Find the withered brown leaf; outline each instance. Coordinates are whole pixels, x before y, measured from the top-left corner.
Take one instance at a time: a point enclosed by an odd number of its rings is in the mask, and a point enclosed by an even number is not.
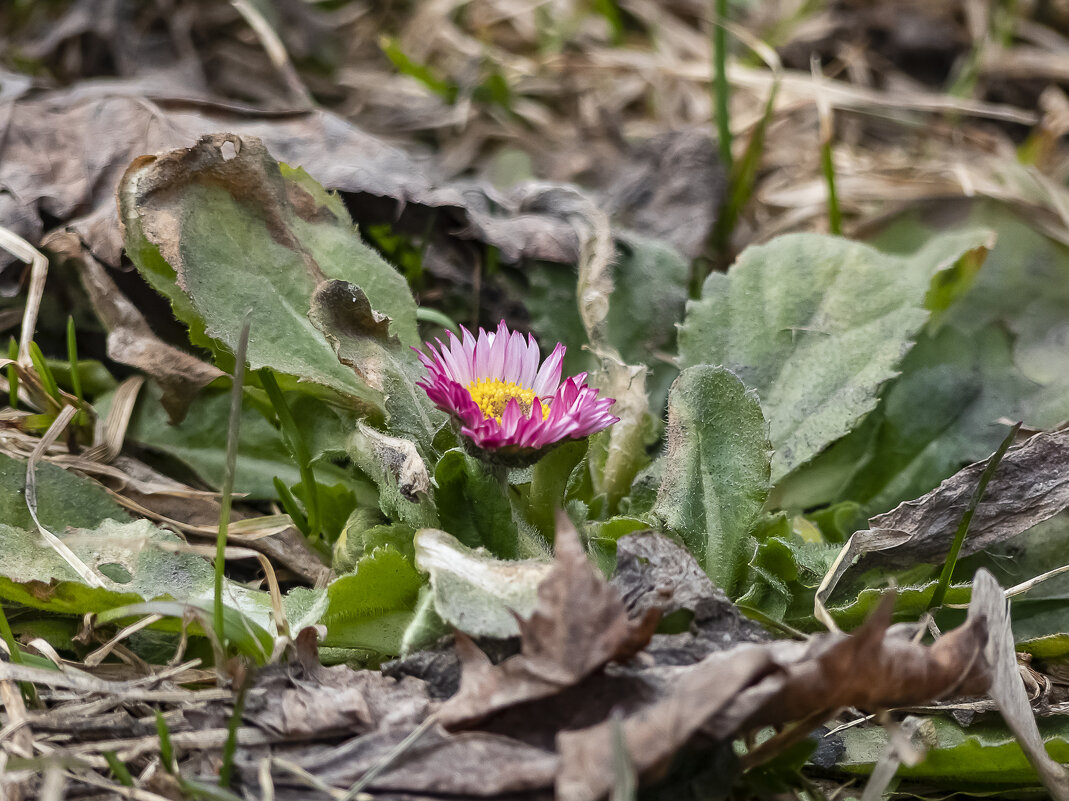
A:
[[[469,725],[505,708],[552,695],[575,684],[613,660],[626,660],[638,652],[649,642],[660,616],[660,609],[650,609],[637,621],[631,621],[621,597],[593,567],[582,547],[577,531],[564,513],[558,513],[554,566],[538,588],[538,604],[530,620],[519,620],[522,652],[495,667],[467,636],[457,633],[457,648],[462,666],[460,691],[439,710],[440,721],[449,728]]]

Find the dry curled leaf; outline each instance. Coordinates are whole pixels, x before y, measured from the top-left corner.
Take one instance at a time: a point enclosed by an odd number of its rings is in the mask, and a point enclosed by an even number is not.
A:
[[[991,479],[971,521],[961,553],[964,557],[1020,534],[1069,507],[1069,430],[1036,434],[1020,445],[1007,451]],[[897,544],[865,556],[864,568],[880,566],[895,567],[909,566],[920,562],[937,563],[945,557],[960,521],[987,461],[983,460],[967,466],[921,498],[903,503],[893,510],[869,520],[870,532],[898,540]]]
[[[555,786],[560,801],[597,801],[613,787],[613,726],[621,726],[628,756],[640,775],[648,775],[685,745],[699,730],[716,739],[730,738],[764,725],[775,725],[832,714],[847,705],[870,710],[920,703],[952,694],[973,695],[986,691],[992,677],[983,652],[988,640],[988,617],[984,607],[972,607],[967,623],[927,647],[912,641],[899,629],[889,629],[891,605],[886,605],[855,634],[834,633],[816,636],[807,642],[780,642],[738,646],[725,652],[714,653],[696,665],[677,669],[660,698],[617,723],[609,719],[586,729],[561,732],[556,740],[563,764]]]
[[[449,728],[468,725],[511,706],[553,695],[578,683],[613,660],[625,660],[641,650],[650,641],[661,611],[650,609],[637,621],[631,621],[621,597],[592,566],[580,543],[577,532],[565,514],[558,513],[554,567],[539,586],[536,610],[528,620],[519,620],[522,653],[494,666],[467,636],[457,634],[457,647],[462,666],[460,692],[444,704],[439,713],[441,722]]]
[[[108,357],[118,362],[141,370],[156,380],[164,390],[162,401],[173,422],[180,421],[197,393],[205,386],[224,374],[221,370],[163,341],[154,333],[143,315],[131,301],[121,293],[105,269],[74,233],[65,231],[50,235],[45,244],[50,250],[70,258],[75,265],[93,308],[108,332],[106,343]]]

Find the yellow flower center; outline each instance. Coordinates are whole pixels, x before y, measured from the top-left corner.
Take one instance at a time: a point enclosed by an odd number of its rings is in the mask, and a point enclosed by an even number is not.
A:
[[[493,417],[499,422],[510,400],[515,398],[524,416],[529,416],[536,396],[532,390],[524,388],[512,382],[505,382],[498,379],[481,379],[470,383],[467,388],[473,400],[487,418]],[[548,404],[542,400],[543,419],[548,415]]]

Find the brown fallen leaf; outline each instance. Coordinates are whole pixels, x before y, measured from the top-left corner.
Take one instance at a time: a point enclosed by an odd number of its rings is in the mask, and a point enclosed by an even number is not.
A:
[[[807,642],[779,642],[741,646],[711,655],[694,666],[679,668],[665,695],[619,722],[608,720],[586,729],[560,732],[556,742],[563,763],[555,785],[559,801],[595,801],[609,792],[613,782],[613,726],[620,725],[629,758],[640,775],[652,773],[700,731],[716,739],[730,738],[764,725],[832,717],[837,709],[850,706],[871,710],[919,703],[949,695],[979,695],[987,690],[992,676],[984,652],[988,635],[988,615],[984,607],[971,607],[968,621],[927,647],[912,641],[900,628],[888,629],[892,605],[887,603],[855,634],[832,633],[813,637]]]
[[[73,232],[61,231],[49,236],[43,245],[52,252],[70,259],[75,265],[94,310],[108,332],[106,343],[108,357],[120,363],[135,367],[156,379],[164,390],[162,402],[173,423],[180,422],[193,399],[203,387],[225,374],[216,367],[163,341],[156,335],[135,305],[121,293],[104,268]]]
[[[570,519],[558,512],[554,567],[539,586],[537,607],[529,620],[520,620],[521,653],[496,666],[461,632],[455,636],[462,667],[460,691],[439,709],[439,721],[448,728],[467,726],[511,706],[556,694],[572,686],[614,660],[627,660],[648,644],[660,617],[660,609],[648,609],[637,622],[630,620],[622,599],[589,562]]]
[[[345,192],[349,210],[359,224],[389,221],[399,228],[427,234],[429,211],[441,245],[453,242],[460,248],[456,261],[469,271],[467,241],[475,240],[498,247],[504,262],[534,259],[573,264],[579,260],[581,243],[573,219],[576,203],[590,204],[590,200],[571,187],[534,184],[503,194],[488,184],[446,183],[426,160],[419,160],[330,112],[317,110],[282,115],[246,108],[174,87],[167,91],[147,78],[143,82],[103,81],[54,92],[28,92],[0,98],[0,119],[7,119],[6,135],[0,141],[0,184],[12,199],[0,203],[0,224],[31,233],[41,230],[42,218],[59,218],[104,264],[119,267],[122,247],[114,196],[115,187],[130,162],[143,155],[192,146],[202,135],[223,131],[261,139],[274,157],[293,166],[300,166],[327,188]],[[92,154],[91,158],[69,158],[70,153]]]
[[[355,671],[345,666],[323,667],[318,656],[318,635],[315,627],[306,627],[298,633],[294,645],[296,659],[287,665],[277,664],[268,665],[257,672],[246,696],[243,718],[246,724],[288,741],[319,740],[333,737],[411,729],[426,719],[432,707],[425,683],[412,677],[393,678],[372,670]],[[225,725],[227,711],[213,709],[214,720],[202,721],[200,725]]]
[[[703,128],[662,134],[642,143],[616,172],[617,177],[607,188],[604,201],[607,209],[625,225],[652,238],[669,242],[690,260],[702,255],[727,187],[726,171],[719,161],[714,141]]]
[[[1047,433],[1039,433],[1007,451],[998,466],[973,517],[960,556],[964,557],[1020,534],[1069,507],[1069,429]],[[868,520],[871,534],[895,539],[898,544],[864,556],[859,568],[911,566],[919,562],[938,563],[944,559],[987,460],[967,466],[921,498],[903,503],[891,511]]]
[[[557,755],[504,736],[482,732],[449,733],[440,727],[431,727],[418,740],[382,769],[366,788],[370,791],[389,792],[389,798],[412,794],[420,798],[522,798],[528,801],[553,798],[549,791],[561,763]],[[327,785],[345,790],[388,759],[406,737],[404,731],[385,731],[357,737],[332,748],[309,749],[305,755],[294,760],[305,771]],[[272,781],[276,788],[304,787],[302,798],[328,798],[309,792],[306,784],[275,764],[272,768]],[[247,787],[256,788],[259,784],[259,764],[239,755],[237,763]]]

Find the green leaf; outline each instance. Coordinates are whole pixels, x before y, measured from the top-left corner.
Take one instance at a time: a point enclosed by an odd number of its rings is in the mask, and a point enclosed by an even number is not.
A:
[[[889,591],[895,593],[894,618],[900,621],[916,621],[927,611],[938,582],[934,580],[922,584],[906,585],[893,589],[887,587],[887,577],[883,575],[880,587],[868,587],[860,591],[849,601],[828,605],[828,611],[840,626],[846,630],[852,630],[862,625],[872,614]],[[971,597],[971,585],[950,585],[944,599],[945,604],[967,604]],[[795,621],[802,628],[816,628],[816,620],[808,616]]]
[[[36,470],[37,514],[43,526],[60,536],[69,528],[92,529],[106,519],[127,523],[131,518],[124,508],[114,501],[101,485],[49,463],[38,463]],[[12,528],[37,531],[26,505],[25,495],[26,463],[0,453],[0,521]]]
[[[533,466],[527,502],[527,519],[549,543],[555,536],[555,523],[556,510],[565,506],[565,496],[569,480],[573,472],[586,455],[588,443],[586,439],[566,442],[545,455]]]
[[[701,300],[690,303],[680,334],[681,365],[714,364],[730,368],[760,396],[775,453],[771,477],[777,481],[853,429],[859,420],[876,406],[880,386],[896,374],[896,368],[929,316],[923,304],[935,275],[953,266],[964,254],[984,248],[992,237],[988,232],[968,231],[936,238],[908,258],[883,254],[868,246],[833,237],[810,234],[787,235],[746,250],[727,274],[712,273],[704,284]]]
[[[415,385],[423,372],[409,349],[390,333],[389,320],[374,309],[360,287],[344,281],[334,280],[321,283],[312,297],[309,319],[331,344],[341,362],[351,368],[364,384],[383,394],[388,426],[391,433],[410,439],[429,452],[436,432],[446,423],[446,415],[434,408],[424,391]]]
[[[984,790],[1000,787],[1007,790],[1013,787],[1039,787],[1039,779],[1012,734],[998,722],[977,722],[964,729],[947,718],[931,717],[921,723],[921,740],[930,746],[926,757],[914,767],[900,766],[896,775],[904,779],[917,779],[955,791]],[[888,734],[881,727],[854,727],[838,733],[847,749],[835,768],[852,773],[868,774],[886,748]],[[1048,717],[1037,720],[1048,752],[1054,759],[1063,763],[1069,761],[1069,721],[1061,717]]]
[[[390,317],[390,332],[406,345],[417,345],[415,305],[403,278],[361,241],[340,198],[328,193],[302,170],[278,165],[258,138],[221,134],[203,137],[194,147],[136,160],[123,177],[118,194],[128,254],[146,279],[171,302],[177,317],[187,324],[194,344],[211,348],[225,370],[236,346],[245,310],[252,308],[252,326],[247,358],[252,369],[267,367],[341,392],[369,411],[381,410],[381,394],[337,361],[330,346],[306,318],[314,288],[331,277],[358,284],[375,309]]]
[[[986,458],[1006,434],[1000,419],[1022,420],[1034,428],[1050,428],[1069,417],[1069,349],[1063,345],[1069,335],[1069,248],[1052,240],[1000,203],[961,202],[934,215],[925,207],[902,215],[877,237],[877,245],[905,251],[939,233],[934,225],[949,218],[955,228],[989,227],[997,233],[997,243],[974,280],[928,328],[901,365],[902,375],[886,390],[877,410],[856,430],[777,488],[777,500],[794,509],[838,499],[859,501],[867,517],[925,493],[965,464]]]
[[[338,538],[357,504],[356,495],[346,483],[328,485],[317,479],[315,487],[321,518],[321,529],[328,542],[332,543]],[[293,494],[307,507],[306,488],[302,483],[292,486]]]
[[[190,602],[172,601],[150,601],[113,608],[99,614],[97,618],[98,624],[129,622],[133,619],[155,614],[170,619],[170,627],[177,631],[182,627],[193,612],[193,619],[188,624],[187,632],[194,635],[206,636],[204,632],[212,630],[212,609],[209,601]],[[262,665],[271,654],[274,641],[272,635],[246,614],[227,606],[223,612],[223,629],[227,642],[235,647],[242,653],[257,660]],[[169,624],[162,622],[154,625],[159,628],[166,628]]]
[[[405,631],[413,617],[423,579],[413,566],[400,552],[389,547],[383,547],[360,559],[354,571],[335,580],[326,588],[327,608],[319,621],[327,627],[327,634],[323,644],[328,647],[368,649],[383,655],[399,655]]]
[[[103,588],[87,587],[57,552],[42,542],[37,534],[0,523],[0,547],[5,555],[0,571],[0,597],[35,608],[66,614],[100,613],[141,601],[169,600],[208,605],[213,597],[214,575],[211,564],[204,558],[180,551],[185,545],[179,537],[156,527],[146,519],[126,523],[105,518],[92,528],[76,529],[65,536],[64,541],[86,565],[101,572]],[[239,583],[226,581],[224,602],[263,628],[271,626],[269,593],[249,589]]]
[[[454,449],[443,455],[435,470],[436,498],[440,526],[469,548],[486,547],[493,555],[508,559],[519,558],[520,537],[510,503],[500,482],[490,474],[482,462],[458,449]]]
[[[361,558],[378,548],[389,545],[410,559],[414,559],[413,539],[416,529],[401,523],[387,523],[378,508],[361,507],[353,510],[346,522],[338,539],[335,543],[333,551],[334,558],[332,566],[338,573],[351,571]]]
[[[219,433],[227,430],[230,396],[226,391],[204,391],[192,402],[189,412],[179,424],[173,425],[160,401],[162,391],[153,383],[149,383],[142,392],[127,430],[127,440],[155,452],[163,453],[183,463],[212,488],[220,487],[223,479],[226,443]],[[246,393],[239,435],[235,490],[253,498],[273,499],[277,496],[272,480],[277,476],[288,486],[300,482],[299,470],[278,429],[264,416]],[[352,426],[351,416],[310,396],[299,408],[303,413],[295,415],[303,431],[307,428],[313,456],[321,455],[325,447],[343,448]],[[326,484],[356,483],[350,472],[327,462],[320,461],[315,468],[317,480]],[[99,408],[104,410],[110,401],[105,401]]]
[[[723,367],[698,366],[685,370],[672,386],[668,402],[668,443],[663,472],[664,477],[653,514],[670,531],[681,538],[713,580],[730,595],[734,595],[751,552],[750,535],[769,490],[770,454],[761,406],[754,392],[746,389],[737,376]]]
[[[429,573],[435,609],[444,621],[469,635],[503,638],[519,635],[519,629],[515,615],[528,618],[533,613],[537,599],[537,587],[551,567],[551,562],[539,560],[518,561],[497,559],[484,549],[471,549],[445,531],[425,529],[417,533],[415,540],[416,564],[420,570]]]

